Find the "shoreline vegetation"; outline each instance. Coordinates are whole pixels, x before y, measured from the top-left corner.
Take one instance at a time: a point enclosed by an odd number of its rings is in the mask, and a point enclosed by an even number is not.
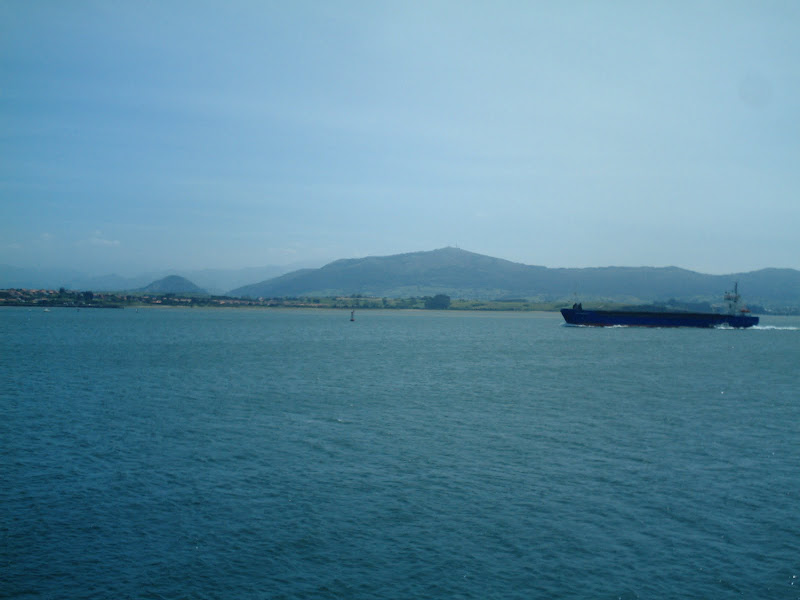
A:
[[[569,304],[565,302],[528,302],[522,299],[487,301],[462,299],[452,300],[446,295],[400,298],[385,298],[371,297],[355,294],[349,296],[317,297],[243,298],[228,296],[202,295],[188,295],[173,293],[156,294],[134,293],[107,293],[67,290],[63,289],[57,290],[5,289],[0,291],[0,306],[34,307],[101,308],[154,307],[223,308],[237,307],[270,308],[368,309],[431,309],[517,311],[556,311]]]
[[[148,307],[221,308],[302,308],[363,310],[380,309],[404,309],[470,311],[554,312],[571,305],[571,301],[564,300],[547,302],[529,301],[525,299],[505,299],[487,300],[453,299],[443,294],[432,296],[399,298],[369,297],[356,294],[348,296],[322,297],[242,298],[228,296],[200,295],[188,295],[175,293],[149,294],[138,292],[124,292],[114,293],[67,290],[63,288],[58,290],[38,289],[0,289],[0,306],[51,308],[59,307],[72,308],[110,308],[114,309]],[[595,308],[657,310],[690,310],[696,307],[670,301],[667,306],[654,304],[634,306],[616,302],[584,302]],[[779,310],[768,310],[758,307],[759,314],[786,315],[800,315],[800,307],[786,307]]]

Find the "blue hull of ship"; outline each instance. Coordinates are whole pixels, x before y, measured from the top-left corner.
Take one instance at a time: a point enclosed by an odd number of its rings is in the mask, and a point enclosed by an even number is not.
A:
[[[720,327],[747,328],[758,324],[760,318],[748,315],[738,315],[699,313],[683,313],[608,311],[576,309],[568,309],[564,308],[561,312],[566,322],[572,325],[595,326],[673,327],[686,327],[705,328]]]

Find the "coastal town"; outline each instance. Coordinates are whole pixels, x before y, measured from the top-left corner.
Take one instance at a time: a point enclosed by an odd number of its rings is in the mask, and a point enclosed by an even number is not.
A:
[[[58,289],[34,289],[12,288],[0,290],[0,307],[23,307],[48,309],[57,307],[68,308],[103,308],[114,309],[148,307],[199,308],[308,308],[331,309],[423,309],[469,311],[558,311],[569,304],[562,301],[536,302],[521,298],[486,300],[455,298],[442,294],[401,298],[367,296],[360,294],[329,296],[265,297],[254,298],[204,294],[124,292],[99,292]],[[776,307],[751,306],[754,313],[768,315],[800,315],[800,307],[792,305]],[[606,302],[596,303],[598,308],[652,310],[665,307],[659,304],[630,306],[624,303]],[[666,308],[670,310],[696,310],[694,306],[671,301]]]
[[[58,290],[46,289],[10,289],[0,290],[0,306],[14,306],[48,308],[58,307],[77,308],[120,308],[137,306],[212,307],[290,306],[311,305],[311,302],[285,299],[245,299],[221,296],[184,296],[172,293],[151,295],[145,294],[115,293],[67,290],[63,288]]]
[[[439,308],[449,307],[449,297],[443,296],[412,298],[376,298],[359,295],[315,298],[311,297],[260,298],[255,299],[208,295],[184,295],[175,293],[153,294],[119,292],[118,293],[68,290],[61,288],[57,290],[49,289],[0,289],[0,307],[57,308],[100,308],[119,309],[129,307],[183,307],[188,308],[275,307],[298,308],[394,309]]]

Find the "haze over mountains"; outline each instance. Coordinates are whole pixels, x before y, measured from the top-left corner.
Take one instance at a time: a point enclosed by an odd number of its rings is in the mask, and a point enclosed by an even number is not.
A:
[[[338,260],[318,269],[298,270],[260,283],[231,290],[230,295],[246,297],[321,296],[360,294],[366,296],[391,297],[423,296],[443,293],[454,297],[480,299],[524,298],[537,301],[554,301],[579,297],[583,300],[600,299],[627,302],[644,302],[669,300],[716,301],[738,281],[747,301],[769,305],[800,305],[800,271],[789,269],[770,269],[726,275],[708,275],[674,267],[618,267],[567,269],[530,266],[450,247],[437,250],[388,256]]]
[[[138,290],[159,279],[172,275],[179,275],[213,294],[223,294],[234,288],[275,277],[298,268],[297,266],[269,266],[239,269],[169,270],[148,272],[132,277],[124,277],[114,274],[99,276],[90,276],[77,270],[47,269],[24,269],[0,264],[0,288],[25,288],[32,289],[41,288],[56,289],[60,288],[80,290],[105,291]]]
[[[436,250],[393,255],[337,260],[320,268],[302,269],[281,273],[279,266],[231,271],[209,270],[183,273],[183,277],[140,280],[110,276],[82,282],[89,285],[71,286],[60,284],[39,287],[62,287],[97,291],[146,290],[152,293],[220,293],[227,289],[227,295],[253,298],[274,297],[359,295],[381,297],[404,297],[446,294],[455,298],[488,299],[522,298],[542,302],[569,300],[577,297],[584,301],[649,302],[670,300],[715,302],[738,281],[745,300],[752,304],[778,308],[800,306],[800,271],[792,269],[769,269],[725,275],[707,275],[675,267],[549,268],[518,263],[449,247]],[[16,274],[0,268],[0,287],[32,287],[9,284],[9,275]],[[246,285],[224,287],[225,282],[236,281],[240,283],[244,277],[251,277]]]
[[[153,282],[137,291],[149,294],[164,294],[168,293],[175,294],[198,295],[208,295],[207,291],[199,287],[187,279],[176,275],[171,275]]]

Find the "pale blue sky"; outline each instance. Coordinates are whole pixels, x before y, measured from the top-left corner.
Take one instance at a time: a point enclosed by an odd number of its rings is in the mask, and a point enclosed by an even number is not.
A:
[[[390,1],[346,2],[50,1],[4,0],[0,2],[0,262],[16,266],[73,267],[91,272],[128,274],[162,268],[234,268],[429,250],[449,245],[519,262],[553,267],[675,265],[713,274],[770,267],[800,267],[800,2],[540,2]]]

